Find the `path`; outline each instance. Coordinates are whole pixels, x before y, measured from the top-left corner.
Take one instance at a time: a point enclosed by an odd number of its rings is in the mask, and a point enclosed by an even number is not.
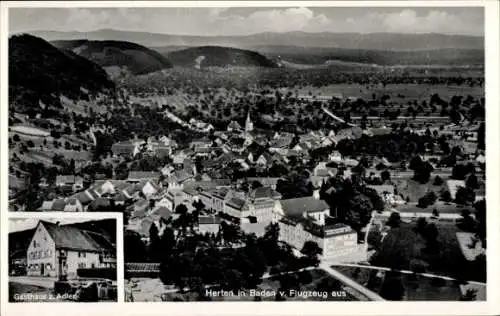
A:
[[[335,115],[327,109],[323,107],[322,106],[322,110],[331,117],[336,120],[342,123],[346,124],[351,127],[357,126],[356,125],[351,123],[347,123],[346,121],[339,117]]]
[[[440,278],[445,280],[454,281],[460,281],[456,279],[451,277],[433,274],[431,273],[418,273],[408,270],[398,270],[385,267],[367,265],[353,264],[347,264],[349,263],[342,264],[338,263],[340,264],[332,264],[332,266],[336,266],[355,267],[371,269],[386,271],[391,271],[400,273],[405,274],[412,274],[427,277],[436,278]],[[484,283],[476,281],[464,281],[470,284],[474,284],[487,286],[486,285],[486,283]]]
[[[356,290],[364,295],[368,298],[373,301],[386,301],[380,295],[372,291],[361,285],[352,279],[346,276],[338,271],[334,269],[328,264],[322,263],[319,267],[323,270],[328,273],[332,276],[340,281]]]

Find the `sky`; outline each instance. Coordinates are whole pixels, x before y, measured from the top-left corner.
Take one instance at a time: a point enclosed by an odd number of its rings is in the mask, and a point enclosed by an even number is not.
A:
[[[10,8],[9,13],[10,34],[38,30],[77,31],[86,32],[101,29],[111,29],[170,34],[218,36],[216,35],[246,35],[264,32],[286,32],[293,31],[316,32],[357,32],[362,33],[385,32],[410,33],[437,33],[484,36],[484,9],[473,7],[407,7],[403,8],[393,7],[389,8],[379,7],[374,8],[318,7],[265,7],[255,8],[242,7],[238,8]]]
[[[30,218],[9,218],[9,231],[10,233],[18,231],[26,230],[31,229],[36,227],[40,219]],[[60,224],[69,224],[89,221],[95,219],[85,218],[65,218],[57,219],[49,218],[45,218],[42,220],[53,223],[60,222]]]

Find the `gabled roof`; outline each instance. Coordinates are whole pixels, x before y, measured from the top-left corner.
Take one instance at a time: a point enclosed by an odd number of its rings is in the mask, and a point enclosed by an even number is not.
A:
[[[242,199],[236,197],[232,197],[225,203],[228,205],[238,210],[241,210],[244,206],[246,201]]]
[[[63,212],[66,206],[66,203],[64,199],[56,199],[55,201],[54,199],[51,209],[51,211],[56,211]]]
[[[325,209],[329,209],[329,205],[323,200],[319,200],[313,197],[303,197],[299,198],[280,200],[282,207],[285,216],[300,217],[305,212],[315,212],[324,211]]]
[[[254,189],[249,192],[249,198],[252,199],[262,199],[264,198],[273,199],[281,197],[281,196],[282,195],[275,191],[270,187],[261,187]]]
[[[227,128],[229,129],[230,128],[238,130],[236,129],[242,129],[241,125],[235,121],[231,121],[228,126]]]
[[[163,218],[167,219],[171,217],[172,216],[172,212],[168,209],[165,207],[161,206],[161,207],[154,209],[151,213],[151,215],[155,216],[155,215],[160,217]]]
[[[84,230],[67,225],[59,225],[44,221],[40,221],[39,224],[44,226],[55,243],[56,248],[60,248],[85,251],[94,251],[98,252],[103,251],[114,251],[115,249],[112,244],[107,238],[100,234]]]

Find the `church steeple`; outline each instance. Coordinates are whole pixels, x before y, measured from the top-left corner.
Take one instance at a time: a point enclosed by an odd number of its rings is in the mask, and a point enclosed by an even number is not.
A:
[[[250,115],[250,111],[248,111],[246,120],[245,125],[245,131],[248,132],[253,131],[253,122],[251,120]]]

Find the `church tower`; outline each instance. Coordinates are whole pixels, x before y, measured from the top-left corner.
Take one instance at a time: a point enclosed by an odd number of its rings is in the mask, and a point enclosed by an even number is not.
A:
[[[249,132],[253,131],[253,122],[251,120],[250,115],[250,111],[249,113],[248,111],[246,120],[245,125],[245,132]]]

